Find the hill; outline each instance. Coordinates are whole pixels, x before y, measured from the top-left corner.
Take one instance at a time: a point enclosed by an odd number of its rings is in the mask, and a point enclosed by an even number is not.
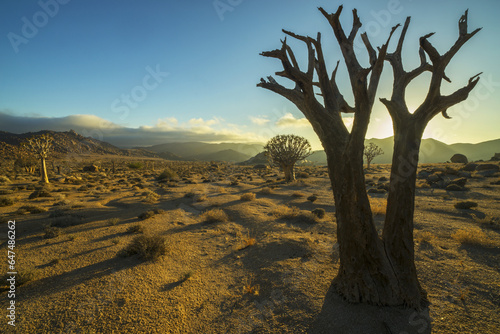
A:
[[[196,155],[189,157],[193,160],[210,161],[216,161],[237,162],[241,162],[246,160],[250,158],[250,156],[234,150],[232,149],[227,149],[219,151],[215,152]]]
[[[452,156],[457,153],[464,154],[470,161],[485,160],[490,160],[496,153],[500,152],[500,139],[474,144],[470,144],[458,143],[449,145],[434,139],[423,139],[421,145],[419,159],[419,163],[439,163],[449,161]],[[393,144],[393,137],[389,137],[382,139],[370,139],[366,140],[366,144],[372,142],[381,148],[384,152],[384,154],[375,158],[373,163],[380,164],[387,164],[392,162]],[[317,164],[326,164],[326,154],[323,150],[313,152],[313,154],[306,159]]]
[[[143,148],[156,153],[169,152],[188,160],[197,159],[201,156],[229,150],[235,151],[250,157],[255,155],[262,151],[264,145],[258,144],[228,143],[221,143],[217,144],[198,142],[187,142],[181,143],[178,142],[174,143],[167,143]]]
[[[131,149],[121,149],[106,142],[89,137],[85,137],[72,130],[65,132],[60,132],[44,130],[44,131],[16,134],[3,131],[0,131],[0,153],[3,158],[15,158],[22,150],[20,147],[21,142],[26,139],[35,135],[48,134],[52,135],[54,139],[52,152],[57,157],[64,157],[65,155],[80,154],[114,155],[125,156],[150,157],[159,157],[156,153],[141,148]]]

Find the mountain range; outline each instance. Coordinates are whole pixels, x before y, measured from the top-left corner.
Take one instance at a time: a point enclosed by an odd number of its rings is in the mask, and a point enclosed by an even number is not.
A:
[[[15,158],[20,151],[20,144],[23,140],[32,136],[48,133],[54,137],[53,152],[59,157],[70,154],[87,154],[110,155],[162,158],[168,160],[203,161],[223,161],[247,164],[259,164],[266,160],[262,154],[263,144],[223,143],[184,142],[180,143],[168,143],[146,147],[138,147],[130,149],[122,149],[105,142],[89,137],[85,137],[72,130],[66,132],[44,131],[33,133],[16,134],[0,131],[0,155],[5,158]],[[421,163],[436,163],[449,161],[453,155],[457,153],[464,154],[470,161],[485,160],[490,160],[495,154],[500,152],[500,139],[474,144],[461,143],[449,145],[433,139],[422,139],[419,161]],[[373,159],[373,163],[391,163],[393,147],[393,136],[382,139],[367,139],[366,144],[372,142],[381,148],[385,153]],[[306,160],[320,165],[326,164],[326,153],[322,151],[315,151]]]

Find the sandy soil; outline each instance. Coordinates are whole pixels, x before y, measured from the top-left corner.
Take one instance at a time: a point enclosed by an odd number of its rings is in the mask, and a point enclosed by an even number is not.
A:
[[[16,220],[16,269],[26,282],[16,290],[16,333],[394,333],[427,333],[431,319],[434,333],[500,333],[500,189],[498,173],[490,177],[474,174],[467,181],[467,192],[429,188],[423,180],[418,181],[415,221],[416,262],[421,283],[427,291],[431,304],[428,311],[346,304],[329,289],[338,267],[333,199],[325,167],[301,167],[305,177],[289,184],[282,183],[278,170],[259,171],[249,167],[212,166],[200,163],[187,166],[180,163],[172,166],[180,176],[179,181],[161,183],[156,180],[162,170],[134,170],[120,167],[114,175],[110,172],[51,174],[50,197],[27,198],[35,191],[37,177],[24,174],[15,178],[11,171],[5,172],[0,184],[1,198],[13,199],[14,204],[1,207],[1,273],[7,273],[7,220]],[[119,255],[139,233],[131,233],[131,227],[139,224],[144,235],[165,237],[168,252],[156,261],[144,261],[137,255],[125,257]],[[388,165],[377,165],[367,172],[368,189],[387,183],[378,179],[389,176]],[[371,194],[377,228],[382,227],[386,194]],[[12,326],[7,325],[8,287],[3,285],[0,306],[3,311],[0,332],[14,333]],[[228,215],[228,221],[208,222],[205,211],[221,209]],[[475,201],[479,206],[468,210],[455,209],[454,204],[466,200]],[[319,208],[325,209],[326,217],[318,218],[310,212]],[[158,212],[145,220],[137,217],[151,209]],[[426,165],[422,169],[442,170],[445,165]],[[242,201],[241,195],[254,193],[256,198]],[[317,198],[313,203],[307,198],[314,194]]]

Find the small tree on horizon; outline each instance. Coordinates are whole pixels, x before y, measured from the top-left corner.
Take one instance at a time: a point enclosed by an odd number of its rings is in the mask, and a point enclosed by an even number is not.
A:
[[[35,155],[40,159],[40,170],[41,182],[47,184],[49,183],[48,176],[46,168],[46,160],[52,147],[53,137],[49,134],[41,134],[43,135],[34,136],[25,140],[21,145],[24,148],[31,152]]]
[[[367,169],[369,169],[371,163],[376,156],[383,155],[384,153],[382,149],[380,147],[373,143],[369,143],[364,149],[364,153],[367,163]]]
[[[296,162],[304,159],[311,154],[311,147],[307,139],[302,137],[289,134],[291,135],[278,135],[270,139],[264,148],[266,154],[271,164],[279,166],[283,169],[285,176],[285,181],[288,182],[295,180],[294,170],[294,166]]]

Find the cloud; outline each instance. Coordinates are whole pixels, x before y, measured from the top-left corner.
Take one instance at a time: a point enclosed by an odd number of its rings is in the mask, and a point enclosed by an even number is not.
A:
[[[276,126],[281,127],[296,127],[294,128],[301,127],[306,127],[310,126],[310,125],[309,121],[305,118],[296,118],[290,113],[286,113],[286,114],[276,121]]]
[[[72,129],[83,136],[95,138],[122,147],[146,146],[172,142],[187,142],[191,141],[214,142],[235,142],[246,143],[265,142],[267,139],[250,132],[244,132],[233,124],[226,126],[222,119],[216,118],[205,120],[201,118],[192,119],[185,123],[181,123],[175,118],[159,119],[154,126],[142,126],[138,128],[131,128],[118,125],[94,115],[73,115],[62,117],[41,117],[17,116],[0,111],[0,130],[15,133],[35,132],[42,130],[67,131]]]
[[[266,124],[271,120],[264,118],[266,117],[259,117],[249,116],[250,119],[252,123],[257,125],[261,125],[261,126]]]

